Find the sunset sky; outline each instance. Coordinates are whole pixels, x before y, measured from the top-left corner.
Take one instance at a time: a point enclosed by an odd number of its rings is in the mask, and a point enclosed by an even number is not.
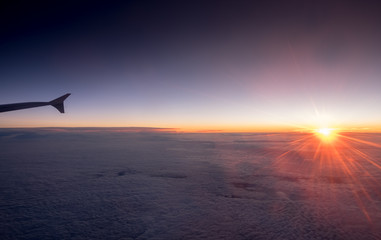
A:
[[[122,3],[103,3],[92,1],[52,3],[2,4],[0,12],[0,24],[2,35],[0,39],[0,104],[31,101],[49,101],[66,93],[73,93],[65,102],[66,114],[60,114],[53,108],[47,107],[4,113],[0,113],[0,127],[150,127],[177,128],[185,130],[262,131],[290,131],[324,127],[361,131],[381,131],[381,13],[381,5],[374,1],[232,1],[126,1]]]

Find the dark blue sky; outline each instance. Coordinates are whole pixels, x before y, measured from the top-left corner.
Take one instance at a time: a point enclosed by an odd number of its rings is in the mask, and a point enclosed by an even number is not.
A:
[[[198,129],[240,129],[253,130],[273,128],[295,128],[329,124],[338,127],[354,127],[375,126],[381,119],[381,114],[378,107],[381,102],[380,95],[381,31],[379,27],[381,9],[377,1],[138,1],[109,2],[81,1],[81,3],[68,1],[45,3],[13,2],[1,6],[0,71],[1,76],[0,103],[50,100],[66,92],[71,92],[65,116],[57,115],[54,110],[42,109],[2,114],[0,121],[0,126],[134,126],[171,127]]]

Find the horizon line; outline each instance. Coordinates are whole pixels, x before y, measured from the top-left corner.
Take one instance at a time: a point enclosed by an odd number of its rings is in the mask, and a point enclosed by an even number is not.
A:
[[[165,132],[188,133],[309,133],[313,132],[313,129],[295,129],[281,130],[277,129],[247,130],[242,130],[204,129],[188,129],[184,128],[164,127],[139,127],[135,126],[127,127],[98,127],[94,126],[82,127],[60,127],[0,127],[1,130],[29,130],[38,129],[55,130],[53,129],[62,130],[113,130],[116,132],[131,132],[144,131]],[[347,129],[338,130],[337,132],[346,133],[381,133],[381,129],[374,129],[373,131],[369,128],[351,128]]]

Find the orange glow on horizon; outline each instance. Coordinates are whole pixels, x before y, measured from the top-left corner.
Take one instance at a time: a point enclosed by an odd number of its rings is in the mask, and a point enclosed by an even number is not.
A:
[[[132,127],[149,128],[168,128],[175,129],[180,132],[299,132],[306,133],[313,132],[317,133],[319,130],[314,130],[315,126],[312,124],[276,122],[244,123],[226,122],[226,123],[210,121],[206,122],[197,122],[169,121],[171,122],[148,119],[142,120],[129,120],[127,121],[119,119],[108,120],[106,119],[99,119],[69,118],[65,114],[58,119],[54,118],[45,118],[42,122],[40,118],[30,119],[26,122],[22,118],[18,118],[13,121],[2,121],[0,124],[0,128],[20,128],[63,127],[76,127],[74,128],[83,127],[112,128],[128,128]],[[343,132],[381,132],[381,125],[374,124],[354,125],[341,123],[339,129],[336,123],[332,128],[326,130],[320,129],[320,131],[330,131],[331,135],[336,135],[338,131]]]
[[[225,126],[221,125],[209,126],[202,125],[196,126],[192,125],[164,124],[131,124],[127,125],[123,124],[90,124],[86,123],[73,123],[57,124],[47,123],[42,125],[40,124],[16,124],[0,126],[0,128],[43,128],[47,127],[62,128],[136,128],[134,127],[143,128],[154,128],[173,129],[180,132],[243,132],[253,132],[251,133],[260,132],[279,132],[277,133],[285,132],[283,133],[291,132],[308,133],[313,132],[317,135],[325,136],[322,134],[317,131],[319,130],[309,130],[309,128],[300,127],[295,128],[287,126]],[[354,127],[340,128],[340,132],[375,133],[381,133],[381,127],[376,126],[374,127]],[[337,135],[336,129],[329,134],[330,137]]]

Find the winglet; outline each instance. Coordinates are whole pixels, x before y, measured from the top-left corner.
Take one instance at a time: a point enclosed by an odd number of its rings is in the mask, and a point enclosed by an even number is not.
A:
[[[72,94],[68,93],[60,97],[49,102],[49,104],[56,108],[60,113],[64,113],[64,104],[63,104],[65,99],[71,95]]]

